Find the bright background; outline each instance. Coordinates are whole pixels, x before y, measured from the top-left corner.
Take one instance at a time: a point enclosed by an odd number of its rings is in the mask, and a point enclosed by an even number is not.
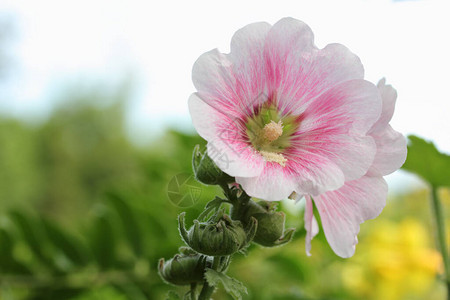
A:
[[[170,210],[167,220],[154,223],[152,227],[167,226],[172,240],[164,250],[156,250],[159,246],[150,244],[150,267],[161,256],[170,257],[180,243],[173,220],[180,210],[166,204],[165,187],[172,175],[189,170],[189,153],[198,139],[190,136],[194,131],[187,108],[187,99],[194,89],[191,79],[191,68],[198,56],[214,47],[228,53],[230,39],[235,31],[251,22],[266,21],[273,24],[282,17],[289,16],[305,21],[312,29],[319,47],[336,42],[344,44],[360,57],[365,67],[367,79],[375,83],[383,77],[398,90],[397,108],[391,125],[402,133],[419,135],[435,142],[440,150],[450,152],[450,133],[448,83],[450,66],[449,1],[389,1],[385,0],[367,1],[209,1],[50,1],[1,0],[0,6],[0,112],[2,122],[0,152],[4,161],[1,170],[0,207],[15,209],[25,207],[35,209],[38,214],[65,224],[69,231],[79,232],[80,218],[94,207],[104,190],[120,190],[130,198],[142,197],[144,205],[152,193],[163,199],[150,202],[158,209]],[[427,232],[432,227],[423,211],[429,209],[423,182],[411,175],[400,171],[388,177],[393,201],[375,228],[396,232],[385,238],[369,228],[361,236],[375,234],[358,248],[361,254],[348,262],[337,259],[329,252],[322,236],[313,247],[318,256],[304,263],[298,262],[294,252],[304,259],[302,233],[298,241],[288,248],[255,250],[254,257],[241,265],[250,265],[248,270],[235,271],[242,279],[267,257],[285,267],[286,277],[292,276],[292,295],[307,295],[315,299],[326,297],[349,299],[402,299],[426,299],[430,289],[435,290],[434,279],[440,264],[434,260],[433,239]],[[344,279],[324,291],[319,281],[317,268]],[[165,288],[154,275],[153,293],[146,291],[143,297],[159,300]],[[19,261],[32,262],[31,253],[20,242],[13,252]],[[0,294],[0,299],[28,299],[33,293],[24,292],[19,298],[16,287],[11,287],[12,292]],[[100,286],[101,292],[122,299],[115,288]],[[423,290],[411,293],[396,286],[415,284]],[[292,210],[295,226],[301,227],[299,208]],[[123,188],[123,182],[130,182],[140,193]],[[290,263],[297,266],[293,275],[286,271]],[[297,290],[296,282],[308,282],[306,288]],[[248,280],[256,292],[260,287],[249,276]],[[380,282],[376,289],[370,286],[370,281]],[[271,273],[264,264],[261,272]],[[145,172],[135,166],[145,164]],[[154,236],[152,242],[163,243]],[[39,270],[39,263],[30,269]],[[359,281],[344,278],[365,278]],[[385,248],[392,248],[388,255]]]
[[[448,1],[390,1],[386,0],[364,1],[285,1],[275,5],[270,1],[229,1],[222,3],[211,1],[76,1],[51,1],[3,0],[1,5],[4,15],[14,20],[12,41],[8,46],[15,64],[7,85],[0,90],[0,107],[4,113],[29,119],[41,119],[48,116],[63,87],[70,83],[100,83],[106,87],[115,86],[122,81],[132,78],[133,94],[126,103],[127,130],[132,139],[139,144],[148,144],[169,126],[193,132],[185,100],[194,90],[191,80],[191,67],[200,54],[214,48],[228,53],[230,38],[236,30],[251,22],[264,21],[274,23],[282,17],[291,16],[304,21],[313,29],[318,47],[335,42],[344,44],[360,57],[365,67],[367,79],[375,83],[384,76],[399,92],[396,112],[392,121],[393,127],[405,134],[415,133],[433,140],[441,150],[450,151],[450,123],[447,119],[450,106],[447,94],[450,45],[449,35],[450,21],[447,15],[450,6]],[[394,188],[399,188],[398,181],[418,183],[402,173],[388,177]]]
[[[318,47],[335,42],[344,44],[360,57],[365,67],[367,79],[375,83],[383,77],[397,88],[399,95],[396,112],[392,124],[398,130],[404,133],[414,133],[433,139],[442,150],[450,151],[448,112],[450,108],[448,93],[448,72],[450,68],[449,1],[389,1],[385,0],[323,1],[284,1],[276,5],[271,1],[228,1],[220,3],[213,1],[50,1],[3,0],[1,6],[4,15],[13,19],[13,40],[9,45],[12,59],[16,62],[6,89],[2,89],[0,104],[3,112],[16,116],[41,118],[49,114],[59,87],[69,82],[92,81],[113,85],[129,76],[133,76],[136,91],[127,105],[128,123],[133,137],[141,142],[167,126],[192,129],[185,99],[195,90],[191,81],[191,67],[199,55],[215,47],[228,53],[230,39],[235,31],[249,23],[260,21],[274,23],[282,17],[289,16],[303,20],[313,29]]]

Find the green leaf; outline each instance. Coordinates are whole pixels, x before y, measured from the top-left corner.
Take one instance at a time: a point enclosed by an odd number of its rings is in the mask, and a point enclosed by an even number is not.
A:
[[[224,274],[225,273],[218,272],[212,269],[207,269],[205,274],[205,278],[210,285],[217,286],[221,282],[226,292],[232,296],[236,300],[242,300],[242,294],[247,294],[247,290],[245,286],[239,281]]]
[[[19,231],[36,258],[37,258],[45,265],[46,265],[52,269],[56,267],[54,263],[50,258],[44,248],[46,244],[47,240],[45,236],[42,231],[42,224],[38,222],[30,216],[25,215],[18,211],[15,211],[10,214],[11,219],[16,225]]]
[[[167,293],[165,300],[181,300],[181,298],[179,296],[175,291],[171,290]]]
[[[13,255],[14,242],[13,238],[8,231],[3,228],[0,228],[0,270],[4,273],[10,273],[29,274],[31,273],[29,269],[21,263],[17,261]]]
[[[433,186],[437,187],[444,186],[450,187],[450,156],[439,152],[436,148],[434,144],[414,135],[407,136],[409,140],[408,151],[408,155],[405,163],[402,168],[403,169],[409,171],[418,175]]]
[[[128,240],[135,254],[139,257],[143,254],[143,246],[141,230],[137,220],[137,216],[128,202],[124,200],[119,196],[110,192],[108,195],[112,205],[114,207],[120,218],[125,232],[125,236]]]
[[[197,219],[201,221],[205,219],[209,216],[211,212],[218,210],[222,204],[223,203],[229,201],[219,198],[220,197],[215,197],[215,198],[207,203],[203,212],[199,215]]]
[[[136,284],[130,281],[131,282],[120,283],[114,284],[114,287],[124,295],[124,298],[126,295],[126,299],[141,300],[148,300],[148,297],[146,297],[142,289]]]
[[[73,236],[63,231],[58,225],[51,221],[44,218],[42,221],[48,237],[55,247],[59,250],[72,262],[76,265],[80,266],[85,265],[88,261],[88,255],[86,250],[81,243],[82,242],[78,240]]]
[[[90,244],[95,257],[99,265],[103,269],[107,269],[113,266],[115,260],[116,238],[111,222],[110,218],[110,214],[104,211],[101,211],[95,220],[91,233],[90,240]]]
[[[0,266],[4,266],[9,264],[9,262],[12,258],[13,244],[13,240],[9,233],[5,230],[2,228],[0,228]],[[6,267],[2,267],[3,270]]]

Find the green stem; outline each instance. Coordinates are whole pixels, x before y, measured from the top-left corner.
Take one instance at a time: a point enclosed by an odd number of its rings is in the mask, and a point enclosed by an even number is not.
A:
[[[438,197],[437,188],[432,185],[431,191],[432,189],[432,200],[433,212],[436,220],[437,230],[437,234],[439,246],[442,255],[444,266],[445,276],[445,280],[447,288],[447,296],[449,300],[450,300],[450,267],[448,254],[447,249],[445,229],[445,218],[443,214],[443,209]]]
[[[223,182],[219,183],[219,185],[222,189],[225,196],[230,202],[233,202],[234,199],[230,199],[232,198],[230,194],[230,190],[227,183],[226,182]]]
[[[203,287],[199,296],[198,300],[210,300],[211,296],[213,293],[215,289],[215,287],[214,286],[210,286],[206,280],[205,281]],[[220,257],[214,257],[213,262],[212,268],[213,270],[217,270],[219,266],[220,262]]]
[[[196,287],[197,287],[197,283],[191,283],[190,287],[191,287],[190,291],[191,299],[194,300],[197,298]]]

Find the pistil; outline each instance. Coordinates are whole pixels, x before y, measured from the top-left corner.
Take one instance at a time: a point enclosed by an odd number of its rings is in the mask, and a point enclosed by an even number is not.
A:
[[[278,123],[277,123],[272,120],[270,123],[266,124],[262,130],[262,135],[266,142],[270,143],[278,139],[283,133],[283,127],[281,119]]]

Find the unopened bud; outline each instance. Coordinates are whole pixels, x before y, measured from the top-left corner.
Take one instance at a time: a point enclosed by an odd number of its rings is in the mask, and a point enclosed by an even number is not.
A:
[[[285,214],[282,212],[277,212],[276,207],[277,203],[268,201],[260,201],[257,203],[249,201],[244,208],[243,212],[232,212],[232,217],[238,216],[241,221],[245,222],[253,217],[258,220],[258,227],[253,242],[254,242],[266,247],[271,247],[284,244],[288,242],[292,239],[295,229],[285,229]]]
[[[196,253],[194,254],[177,254],[171,259],[165,262],[163,258],[159,260],[158,270],[160,275],[163,280],[171,284],[178,285],[187,285],[192,283],[196,283],[203,282],[205,269],[207,267],[211,267],[212,263],[211,259],[205,256]],[[192,253],[194,253],[191,249]]]
[[[222,171],[214,162],[209,156],[206,151],[202,154],[199,149],[199,145],[196,145],[193,153],[192,164],[195,177],[198,181],[208,185],[213,185],[221,183],[225,183],[234,182],[234,178],[230,176]]]
[[[256,232],[257,226],[257,222],[255,218],[250,219],[245,229],[240,221],[235,221],[221,211],[220,211],[206,222],[199,222],[198,220],[194,220],[194,225],[188,230],[185,229],[184,212],[179,215],[179,230],[183,239],[188,246],[200,253],[211,256],[225,256],[230,255],[244,248],[253,238]]]

